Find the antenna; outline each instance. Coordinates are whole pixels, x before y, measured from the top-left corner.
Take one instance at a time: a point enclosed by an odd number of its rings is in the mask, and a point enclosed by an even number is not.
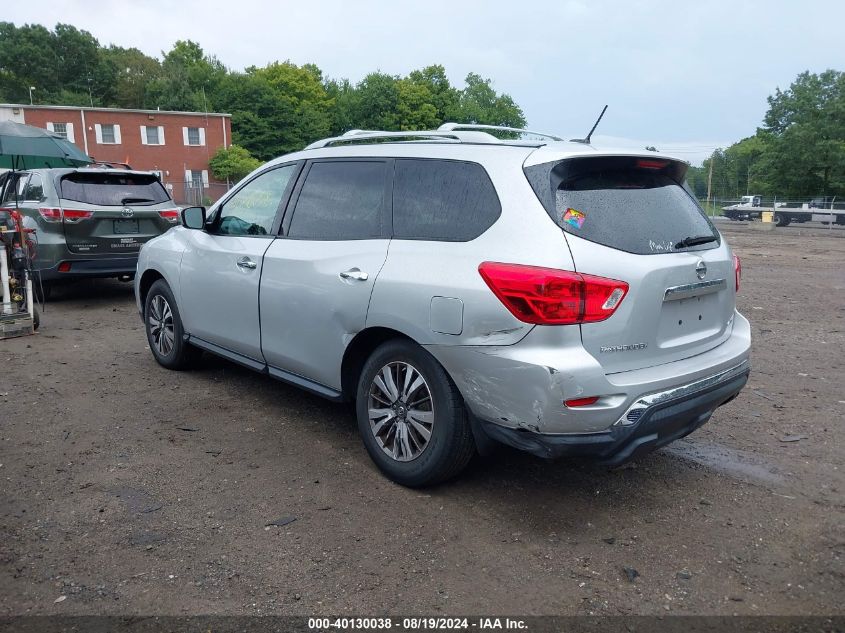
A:
[[[593,133],[602,119],[609,105],[605,105],[601,113],[595,123],[586,137],[582,139],[569,139],[573,142],[581,143],[586,144],[590,144],[590,140]]]

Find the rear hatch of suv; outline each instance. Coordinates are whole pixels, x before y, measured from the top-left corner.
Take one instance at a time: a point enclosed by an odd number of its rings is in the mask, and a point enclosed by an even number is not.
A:
[[[143,243],[172,227],[178,220],[178,211],[165,188],[154,174],[131,172],[80,170],[62,176],[57,186],[60,193],[61,215],[64,233],[68,249],[73,253],[100,255],[136,254]]]
[[[668,159],[639,156],[586,156],[525,165],[525,174],[550,216],[564,232],[577,272],[624,281],[629,285],[627,294],[608,320],[580,325],[583,345],[609,373],[645,368],[694,356],[717,346],[730,335],[735,307],[736,280],[735,260],[720,235],[683,184],[687,163]]]

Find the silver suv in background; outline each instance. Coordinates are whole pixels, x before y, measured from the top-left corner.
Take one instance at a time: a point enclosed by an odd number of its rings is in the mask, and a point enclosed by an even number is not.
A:
[[[743,388],[749,373],[750,327],[734,306],[740,278],[739,261],[684,187],[685,163],[667,156],[616,151],[547,137],[536,140],[500,140],[486,131],[450,124],[435,131],[395,133],[357,132],[322,141],[262,166],[208,211],[196,206],[182,211],[182,226],[144,244],[139,259],[135,294],[153,355],[162,366],[181,370],[206,350],[334,400],[354,401],[361,438],[372,459],[391,479],[408,486],[430,485],[459,473],[476,450],[486,451],[496,440],[544,457],[589,456],[605,464],[617,464],[691,433]]]
[[[135,274],[138,252],[142,244],[178,223],[179,211],[165,188],[154,173],[120,169],[86,168],[48,168],[8,173],[0,202],[0,208],[18,208],[23,216],[25,227],[35,229],[36,248],[33,259],[36,287],[47,295],[55,282],[85,277],[115,277],[129,279]]]

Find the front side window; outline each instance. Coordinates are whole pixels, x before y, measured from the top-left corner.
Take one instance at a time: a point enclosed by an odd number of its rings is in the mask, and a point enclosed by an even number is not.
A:
[[[229,198],[222,207],[217,225],[217,233],[224,235],[261,236],[270,234],[279,207],[290,181],[296,170],[296,165],[287,165],[264,173],[253,179]]]
[[[467,241],[476,238],[489,228],[501,215],[501,206],[494,188],[485,170],[479,164],[457,161],[413,159],[401,159],[396,161],[393,200],[393,222],[395,238],[445,241]]]
[[[325,240],[372,239],[381,237],[386,173],[386,163],[381,161],[331,161],[312,164],[297,201],[288,233],[289,237],[302,239]]]

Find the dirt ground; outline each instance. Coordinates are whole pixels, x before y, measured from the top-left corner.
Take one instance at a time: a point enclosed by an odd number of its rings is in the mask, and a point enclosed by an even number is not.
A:
[[[727,223],[723,228],[744,266],[739,306],[753,325],[753,374],[745,391],[690,438],[614,471],[565,461],[548,462],[509,450],[475,462],[459,480],[425,491],[403,489],[378,474],[359,441],[350,407],[330,403],[218,359],[206,357],[200,369],[177,374],[158,367],[149,353],[129,285],[113,281],[80,284],[61,291],[47,307],[39,335],[0,342],[0,614],[598,614],[843,614],[845,535],[845,427],[845,231],[789,227],[766,233]],[[282,518],[296,519],[282,527],[266,525]]]

